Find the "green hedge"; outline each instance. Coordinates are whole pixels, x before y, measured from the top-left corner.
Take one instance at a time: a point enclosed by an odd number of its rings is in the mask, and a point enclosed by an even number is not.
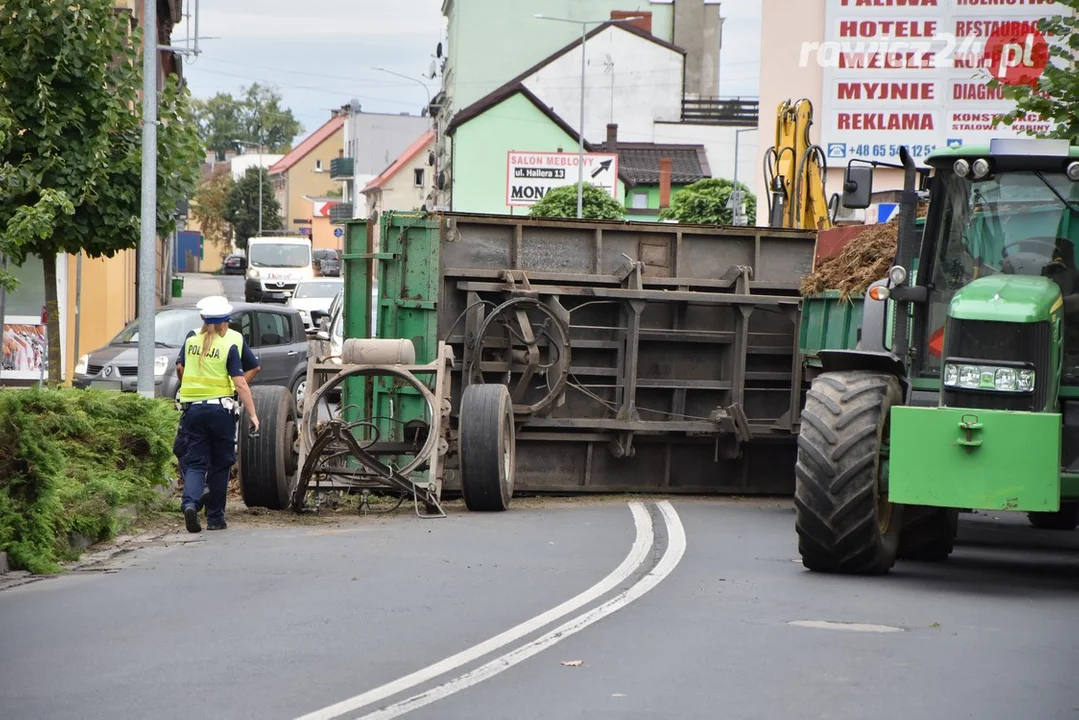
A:
[[[175,460],[171,452],[179,415],[171,401],[146,399],[136,394],[74,389],[38,390],[0,390],[0,551],[6,551],[13,566],[37,573],[58,572],[58,561],[77,559],[80,550],[72,544],[73,537],[82,536],[96,542],[112,538],[125,524],[120,509],[134,507],[141,511],[161,506],[165,496],[154,486],[166,486],[175,473]]]

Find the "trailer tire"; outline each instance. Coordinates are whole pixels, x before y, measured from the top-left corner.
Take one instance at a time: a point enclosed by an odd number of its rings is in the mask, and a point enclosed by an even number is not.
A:
[[[802,415],[796,465],[796,528],[803,565],[812,571],[849,574],[885,574],[894,566],[903,524],[903,506],[890,504],[880,491],[880,474],[883,445],[889,438],[890,408],[902,401],[897,379],[889,374],[867,371],[822,372],[812,383]]]
[[[953,551],[958,528],[959,509],[906,506],[903,511],[907,521],[900,539],[898,559],[921,562],[944,562]]]
[[[245,505],[276,510],[288,507],[291,479],[296,465],[295,452],[295,438],[290,436],[296,429],[296,414],[291,393],[287,387],[262,385],[251,388],[255,409],[260,422],[258,438],[250,438],[246,410],[240,418],[238,459],[241,492]]]
[[[1056,512],[1027,512],[1028,519],[1033,527],[1039,529],[1051,530],[1072,531],[1079,527],[1079,502],[1072,501],[1060,502],[1060,510]]]
[[[513,495],[515,464],[515,435],[512,402],[507,388],[500,384],[471,384],[465,388],[460,407],[459,440],[460,466],[462,481],[462,494],[466,507],[471,511],[504,511],[508,509]]]

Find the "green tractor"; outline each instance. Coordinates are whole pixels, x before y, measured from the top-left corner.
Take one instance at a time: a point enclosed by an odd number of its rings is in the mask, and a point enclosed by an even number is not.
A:
[[[1025,511],[1036,528],[1074,530],[1079,522],[1079,282],[1075,248],[1079,240],[1079,149],[1065,141],[1005,139],[981,146],[963,146],[935,152],[926,160],[929,170],[919,171],[905,148],[900,153],[905,174],[895,265],[866,292],[858,346],[819,351],[821,371],[812,381],[801,417],[796,474],[796,526],[803,565],[814,571],[851,574],[886,574],[898,559],[944,561],[952,552],[960,510]],[[869,207],[874,164],[846,168],[843,204],[852,209]],[[920,238],[914,229],[919,185],[931,200]]]

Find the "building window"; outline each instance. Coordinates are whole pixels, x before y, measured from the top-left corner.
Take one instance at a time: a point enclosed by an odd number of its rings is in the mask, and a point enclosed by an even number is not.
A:
[[[318,159],[316,160],[315,161],[315,166],[314,171],[317,172],[321,172],[323,171],[322,160]]]
[[[421,189],[424,185],[424,176],[425,172],[423,168],[414,169],[414,186]]]
[[[631,208],[635,209],[648,209],[648,194],[643,192],[636,192],[632,194],[631,202],[632,202]]]

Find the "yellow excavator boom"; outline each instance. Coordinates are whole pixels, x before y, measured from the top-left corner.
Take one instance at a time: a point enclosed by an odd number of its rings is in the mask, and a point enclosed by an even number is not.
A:
[[[820,146],[812,143],[809,132],[813,122],[813,107],[807,98],[795,102],[785,101],[778,106],[775,143],[765,154],[764,167],[768,193],[769,227],[820,230],[830,228],[833,224],[825,188],[827,165],[826,157]]]

